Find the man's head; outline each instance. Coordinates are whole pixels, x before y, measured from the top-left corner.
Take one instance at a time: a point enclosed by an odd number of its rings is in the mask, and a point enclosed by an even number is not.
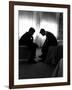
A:
[[[35,30],[32,26],[29,30],[29,32],[32,36],[34,34]]]
[[[43,29],[41,29],[40,32],[44,37],[45,34],[45,30]]]

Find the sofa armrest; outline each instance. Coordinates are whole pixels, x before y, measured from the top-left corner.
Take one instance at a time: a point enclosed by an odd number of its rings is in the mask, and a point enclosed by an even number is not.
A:
[[[52,74],[52,77],[62,77],[63,75],[63,59],[60,59],[60,60],[56,66]]]

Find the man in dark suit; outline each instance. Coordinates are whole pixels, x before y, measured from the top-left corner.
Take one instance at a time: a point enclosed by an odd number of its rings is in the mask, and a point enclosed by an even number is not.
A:
[[[19,45],[24,45],[28,46],[28,47],[32,52],[31,57],[29,61],[31,62],[33,58],[35,55],[36,50],[37,46],[34,42],[33,44],[33,35],[32,37],[33,33],[34,35],[35,29],[31,27],[28,32],[27,32],[21,37],[19,41]]]
[[[24,45],[31,46],[33,43],[33,36],[31,35],[33,35],[35,31],[34,28],[31,27],[28,32],[27,32],[21,37],[19,41],[19,45]]]
[[[40,56],[42,59],[44,61],[46,57],[48,50],[50,46],[57,46],[58,44],[55,36],[50,32],[46,31],[43,29],[41,29],[40,32],[43,36],[46,35],[46,39],[42,47],[42,55]]]

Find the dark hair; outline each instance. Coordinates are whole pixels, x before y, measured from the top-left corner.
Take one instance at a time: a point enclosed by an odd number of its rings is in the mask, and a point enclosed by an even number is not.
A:
[[[35,30],[32,26],[29,30],[29,32],[34,33],[35,31]]]
[[[40,33],[44,32],[46,31],[42,28],[40,31]]]

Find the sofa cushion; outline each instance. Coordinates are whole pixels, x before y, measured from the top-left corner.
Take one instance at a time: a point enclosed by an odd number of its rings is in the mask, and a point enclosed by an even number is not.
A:
[[[63,59],[63,46],[61,45],[57,45],[59,46],[50,46],[48,50],[48,52],[46,56],[46,58],[44,62],[47,63],[53,64],[57,64],[62,57]]]

